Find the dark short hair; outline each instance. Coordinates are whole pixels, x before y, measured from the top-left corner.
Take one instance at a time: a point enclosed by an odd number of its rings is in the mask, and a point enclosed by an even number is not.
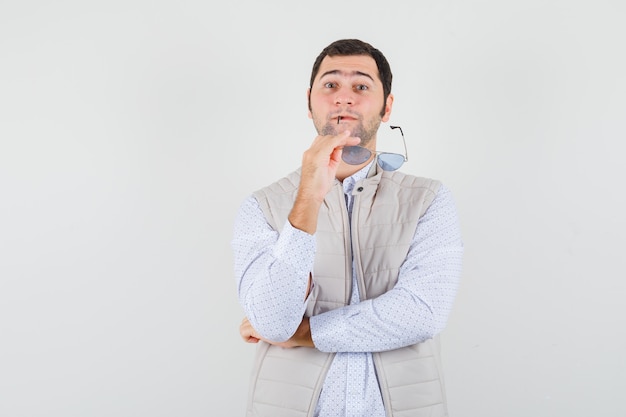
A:
[[[357,39],[342,39],[332,43],[322,50],[316,59],[313,65],[310,81],[310,87],[312,88],[314,80],[318,73],[323,59],[327,56],[341,56],[364,55],[372,57],[376,63],[378,70],[378,74],[383,86],[384,99],[383,103],[385,103],[391,91],[392,81],[392,74],[390,66],[384,55],[377,49],[367,43]]]

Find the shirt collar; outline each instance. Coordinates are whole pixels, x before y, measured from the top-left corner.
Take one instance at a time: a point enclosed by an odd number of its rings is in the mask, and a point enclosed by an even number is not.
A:
[[[371,166],[375,159],[358,171],[351,176],[344,179],[343,184],[343,188],[344,194],[350,195],[356,183],[366,178]]]

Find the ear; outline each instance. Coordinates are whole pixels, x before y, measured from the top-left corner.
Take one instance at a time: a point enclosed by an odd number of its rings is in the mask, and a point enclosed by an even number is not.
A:
[[[311,92],[311,88],[307,88],[306,93],[307,100],[308,116],[309,119],[312,119],[311,106],[310,98]]]
[[[390,118],[393,103],[394,99],[393,94],[390,93],[387,98],[385,105],[385,110],[382,119],[383,122],[387,122]]]

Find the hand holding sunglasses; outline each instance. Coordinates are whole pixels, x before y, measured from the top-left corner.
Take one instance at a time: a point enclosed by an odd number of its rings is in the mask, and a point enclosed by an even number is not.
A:
[[[378,164],[384,171],[394,171],[400,168],[404,162],[408,161],[408,155],[405,138],[404,137],[403,132],[400,126],[390,126],[391,129],[399,129],[401,133],[404,145],[405,153],[404,155],[393,153],[376,151]],[[342,160],[348,164],[353,165],[360,165],[369,159],[374,152],[362,146],[357,145],[355,146],[347,146],[343,148],[342,155]]]

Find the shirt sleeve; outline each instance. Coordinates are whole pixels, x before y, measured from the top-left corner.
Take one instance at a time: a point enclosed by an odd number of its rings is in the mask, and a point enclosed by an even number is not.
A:
[[[243,308],[246,316],[254,328],[266,339],[279,342],[289,339],[293,334],[302,320],[306,305],[305,297],[310,273],[312,269],[315,255],[315,237],[294,227],[287,220],[280,233],[276,231],[268,224],[256,199],[252,195],[242,203],[235,220],[233,238],[231,243],[234,257],[234,267],[237,284],[239,301]]]
[[[376,352],[400,348],[427,340],[442,331],[445,326],[455,298],[461,273],[463,249],[457,211],[449,189],[441,186],[435,199],[419,221],[406,259],[400,269],[397,283],[390,291],[376,298],[323,313],[310,318],[311,333],[316,348],[325,352]]]

